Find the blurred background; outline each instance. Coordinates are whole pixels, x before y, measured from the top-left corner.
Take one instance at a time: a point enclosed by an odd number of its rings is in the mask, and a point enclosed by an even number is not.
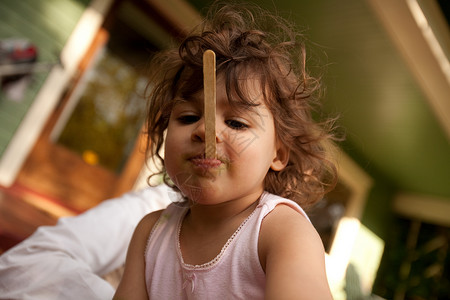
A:
[[[327,254],[328,275],[335,299],[447,299],[450,294],[450,258],[448,254],[450,231],[450,35],[449,25],[450,2],[445,0],[352,0],[278,1],[251,1],[276,12],[297,24],[308,39],[311,71],[322,73],[325,89],[323,109],[325,113],[340,116],[339,123],[347,138],[339,146],[339,185],[313,208],[309,213],[322,238]],[[192,27],[198,24],[210,0],[0,0],[0,254],[31,234],[37,226],[54,224],[58,218],[79,214],[106,199],[143,186],[148,169],[145,165],[145,137],[142,132],[146,104],[142,95],[146,85],[146,70],[152,54],[181,40]]]

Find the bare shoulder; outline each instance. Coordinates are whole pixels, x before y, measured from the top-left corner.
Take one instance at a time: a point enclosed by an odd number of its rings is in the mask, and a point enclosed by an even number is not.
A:
[[[120,283],[113,299],[148,299],[145,283],[145,266],[144,255],[148,237],[152,229],[160,217],[163,210],[159,210],[148,214],[141,219],[135,230],[129,245],[124,272]]]
[[[266,293],[267,299],[320,299],[332,299],[327,280],[325,268],[325,255],[323,246],[320,237],[315,229],[308,219],[290,206],[284,204],[280,204],[271,212],[266,216],[262,223],[261,228],[258,247],[260,260],[262,266],[266,274]]]
[[[285,204],[278,204],[264,219],[261,226],[260,243],[264,243],[268,244],[285,240],[287,242],[292,239],[310,243],[314,244],[309,246],[314,246],[319,248],[320,252],[323,252],[323,247],[319,235],[309,220],[299,212],[293,208]]]
[[[151,231],[154,226],[161,216],[161,215],[164,210],[160,210],[149,213],[143,217],[139,223],[136,228],[135,234],[139,234],[148,235]]]

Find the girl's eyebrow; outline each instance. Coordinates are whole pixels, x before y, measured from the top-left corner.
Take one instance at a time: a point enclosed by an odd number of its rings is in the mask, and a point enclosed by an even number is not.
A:
[[[176,101],[174,102],[189,103],[203,103],[203,99],[200,99],[198,96],[194,95],[188,95],[186,96],[180,95],[176,96],[175,96],[174,100]]]
[[[260,114],[259,109],[263,103],[262,101],[259,101],[252,103],[236,100],[228,100],[223,102],[218,101],[216,105],[226,105],[230,105],[232,110],[237,113],[242,112],[240,113],[245,113]],[[174,105],[183,104],[190,104],[203,107],[203,98],[195,95],[191,95],[187,97],[179,96],[174,97],[173,101]]]
[[[173,100],[173,105],[176,105],[188,102],[186,99],[179,97],[175,97]]]
[[[259,102],[253,103],[237,101],[232,101],[234,102],[230,102],[231,107],[236,111],[239,111],[251,113],[258,113],[258,109],[261,105],[263,103]]]
[[[174,105],[186,103],[190,103],[195,104],[195,105],[200,104],[200,99],[198,99],[198,97],[191,96],[189,97],[182,97],[179,96],[175,97],[173,101],[174,101]]]

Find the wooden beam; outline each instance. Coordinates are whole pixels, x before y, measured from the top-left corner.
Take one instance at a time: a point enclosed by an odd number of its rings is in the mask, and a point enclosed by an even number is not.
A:
[[[427,195],[422,195],[406,193],[399,193],[394,197],[393,206],[393,210],[397,213],[408,218],[419,220],[423,222],[444,226],[450,227],[450,199]]]
[[[443,51],[438,49],[450,44],[450,32],[447,28],[440,30],[431,27],[428,21],[429,18],[439,18],[437,14],[430,16],[425,16],[424,12],[419,4],[423,5],[427,12],[431,11],[429,6],[425,7],[425,3],[434,1],[419,1],[414,0],[402,1],[380,0],[368,0],[368,2],[386,30],[410,69],[418,84],[422,89],[437,119],[440,123],[449,140],[450,140],[450,101],[448,101],[450,93],[450,74],[448,58],[438,53]]]

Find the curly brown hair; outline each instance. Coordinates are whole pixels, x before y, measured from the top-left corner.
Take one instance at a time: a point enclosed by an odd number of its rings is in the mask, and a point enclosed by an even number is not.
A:
[[[224,76],[227,95],[231,104],[237,101],[249,106],[254,105],[241,79],[257,76],[261,84],[265,104],[273,114],[277,138],[290,150],[289,161],[286,167],[280,171],[270,170],[266,176],[264,184],[267,191],[295,201],[305,208],[321,199],[325,192],[333,188],[337,180],[337,174],[335,166],[329,158],[329,142],[333,137],[332,132],[334,120],[330,119],[320,123],[314,120],[313,114],[320,98],[320,80],[311,76],[306,69],[305,38],[286,20],[253,5],[231,4],[215,4],[210,9],[203,23],[187,36],[178,48],[161,52],[153,58],[149,88],[150,92],[147,122],[147,132],[148,136],[147,155],[160,160],[164,167],[164,159],[160,153],[164,140],[164,132],[167,128],[176,93],[188,97],[203,89],[202,58],[204,50],[210,49],[215,52],[217,63],[217,74]],[[165,183],[171,182],[163,168],[159,174],[164,174]]]

